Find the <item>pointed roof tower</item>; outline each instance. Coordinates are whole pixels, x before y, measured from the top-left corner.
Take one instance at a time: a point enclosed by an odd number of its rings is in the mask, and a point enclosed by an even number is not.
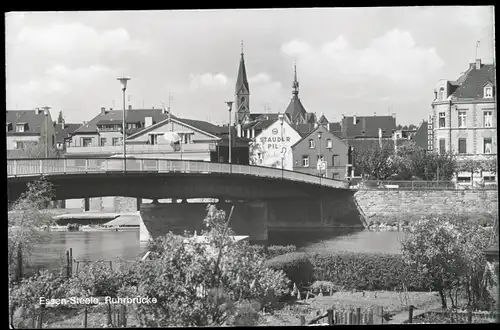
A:
[[[243,40],[241,43],[241,55],[238,74],[236,84],[236,88],[235,93],[238,94],[243,92],[248,94],[249,92],[249,88],[246,71],[244,58],[243,45]],[[243,86],[246,89],[242,90]]]
[[[307,112],[301,102],[298,96],[299,92],[299,83],[297,77],[296,63],[294,66],[294,80],[292,86],[292,98],[285,112],[286,115],[290,118],[291,122],[295,124],[304,123],[307,119]]]

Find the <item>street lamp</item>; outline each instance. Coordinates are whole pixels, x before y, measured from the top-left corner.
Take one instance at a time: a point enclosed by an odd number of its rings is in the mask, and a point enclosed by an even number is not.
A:
[[[125,115],[126,109],[126,98],[125,94],[127,86],[127,82],[131,79],[127,77],[120,77],[116,79],[121,82],[123,94],[123,115],[122,132],[123,138],[122,136],[123,142],[123,148],[124,168],[124,172],[126,172],[126,113]]]
[[[281,127],[281,142],[282,146],[281,155],[281,161],[282,175],[282,179],[284,176],[284,150],[283,131],[284,118],[282,114],[279,114],[279,118]]]
[[[322,174],[322,172],[321,168],[323,161],[322,163],[321,154],[322,150],[321,149],[321,145],[322,131],[320,131],[318,132],[319,146],[319,153],[318,158],[319,172],[320,178]]]
[[[229,115],[228,131],[229,133],[229,147],[228,145],[229,153],[229,159],[228,161],[230,165],[231,163],[231,113],[232,109],[233,101],[227,101],[226,103],[228,107]]]
[[[48,158],[49,151],[49,147],[48,126],[48,116],[50,107],[45,107],[44,109],[45,135],[45,158]]]

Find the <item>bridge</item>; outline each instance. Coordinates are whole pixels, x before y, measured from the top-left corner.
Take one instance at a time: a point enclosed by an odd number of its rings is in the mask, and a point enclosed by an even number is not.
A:
[[[150,233],[164,233],[167,229],[182,226],[186,229],[195,229],[186,225],[194,217],[200,224],[205,214],[205,205],[187,204],[168,204],[158,203],[158,199],[167,199],[218,198],[221,203],[220,207],[226,209],[235,204],[239,205],[235,210],[236,218],[240,217],[247,224],[240,232],[248,235],[259,221],[263,227],[318,227],[336,225],[340,223],[361,223],[352,191],[348,189],[348,184],[342,181],[303,173],[267,167],[186,160],[118,158],[62,158],[58,159],[11,159],[7,161],[8,193],[9,202],[15,201],[26,189],[26,184],[43,176],[54,185],[54,200],[114,196],[153,199],[153,204],[142,204],[140,209],[144,222]],[[167,213],[169,220],[165,220]]]

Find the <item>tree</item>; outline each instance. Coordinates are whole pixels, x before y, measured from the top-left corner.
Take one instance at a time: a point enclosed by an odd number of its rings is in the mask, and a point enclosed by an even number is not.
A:
[[[45,158],[48,151],[47,158],[58,158],[62,157],[62,151],[53,146],[49,146],[47,150],[45,146],[45,142],[42,138],[39,142],[25,142],[22,150],[16,150],[15,156],[12,158]]]
[[[463,160],[458,163],[458,171],[466,172],[470,172],[471,177],[471,183],[473,183],[474,174],[476,173],[480,173],[483,168],[483,164],[481,161],[470,158],[466,158],[468,159]]]
[[[38,229],[45,225],[49,225],[54,220],[48,215],[43,213],[42,210],[47,208],[53,196],[52,184],[42,177],[42,179],[27,184],[27,189],[12,206],[12,210],[8,215],[8,257],[9,273],[12,279],[19,281],[23,275],[23,267],[27,260],[27,257],[33,252],[34,246],[42,240],[45,235]]]
[[[208,212],[204,222],[208,230],[203,232],[204,242],[194,237],[181,237],[170,234],[153,242],[153,260],[140,267],[136,276],[137,285],[129,288],[129,295],[156,297],[157,303],[137,305],[136,312],[142,326],[164,327],[169,326],[195,326],[222,325],[228,322],[236,324],[242,320],[255,320],[257,310],[275,297],[279,297],[287,292],[289,283],[283,272],[267,269],[264,265],[264,257],[258,254],[246,243],[239,242],[235,245],[224,211],[218,210],[213,205],[208,207]]]
[[[386,180],[398,172],[397,167],[398,167],[397,160],[394,156],[394,151],[392,145],[383,142],[382,147],[378,146],[371,148],[363,148],[355,151],[356,163],[362,170],[363,175],[367,177],[370,180]]]
[[[468,218],[454,214],[449,216],[431,217],[426,217],[411,223],[404,236],[401,245],[404,260],[425,277],[432,289],[439,292],[443,309],[447,307],[447,295],[451,299],[452,307],[457,307],[457,296],[460,291],[464,292],[470,307],[477,308],[483,308],[491,302],[487,289],[489,281],[485,276],[486,261],[483,251],[488,245],[490,237],[494,234],[492,230],[481,227],[476,219]]]
[[[64,119],[63,117],[62,110],[61,110],[58,115],[57,123],[59,124],[64,123]]]

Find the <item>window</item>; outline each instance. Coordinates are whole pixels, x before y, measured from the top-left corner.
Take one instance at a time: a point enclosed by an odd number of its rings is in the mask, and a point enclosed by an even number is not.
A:
[[[302,156],[302,166],[305,167],[309,167],[309,156]]]
[[[483,119],[484,127],[492,127],[492,111],[484,111],[483,115]]]
[[[16,127],[16,132],[24,132],[25,130],[25,125],[23,124],[17,124]]]
[[[119,145],[120,138],[116,137],[113,137],[112,140],[112,145],[115,146]]]
[[[21,141],[16,141],[16,149],[24,149],[24,143]]]
[[[332,173],[332,178],[338,180],[339,178],[339,173]]]
[[[101,138],[100,141],[100,146],[105,146],[107,142],[107,139],[105,138]]]
[[[493,97],[492,93],[493,95],[493,88],[491,87],[485,87],[484,90],[484,98],[491,98]]]
[[[55,137],[56,136],[52,135],[52,144],[50,145],[54,146],[55,142]]]
[[[7,123],[6,126],[6,132],[9,132],[12,128],[12,124],[11,123]]]
[[[484,154],[491,154],[492,152],[492,138],[484,138]]]
[[[332,154],[332,165],[334,166],[338,166],[340,165],[339,162],[340,164],[339,160],[339,156],[338,154],[334,154],[333,156]]]
[[[466,154],[467,152],[466,143],[466,139],[464,138],[459,138],[458,141],[458,153],[461,154]]]
[[[439,139],[439,153],[441,154],[445,154],[446,152],[445,143],[445,139]]]
[[[92,145],[92,138],[82,138],[82,146],[84,147],[88,147]]]
[[[331,139],[327,139],[327,149],[329,149],[333,148],[333,144]]]
[[[311,139],[309,141],[309,147],[310,149],[314,149],[315,147],[315,141]]]
[[[495,180],[495,176],[493,175],[487,175],[483,176],[483,178],[484,182],[494,182]]]
[[[439,90],[439,100],[444,100],[444,89],[442,86]]]
[[[446,125],[446,119],[445,115],[446,116],[445,112],[439,112],[439,128],[444,128]]]
[[[458,114],[458,127],[461,128],[465,128],[466,126],[466,120],[467,116],[466,115],[466,111],[459,111]]]
[[[470,183],[471,179],[471,177],[469,176],[458,176],[457,178],[457,182],[460,183]]]

